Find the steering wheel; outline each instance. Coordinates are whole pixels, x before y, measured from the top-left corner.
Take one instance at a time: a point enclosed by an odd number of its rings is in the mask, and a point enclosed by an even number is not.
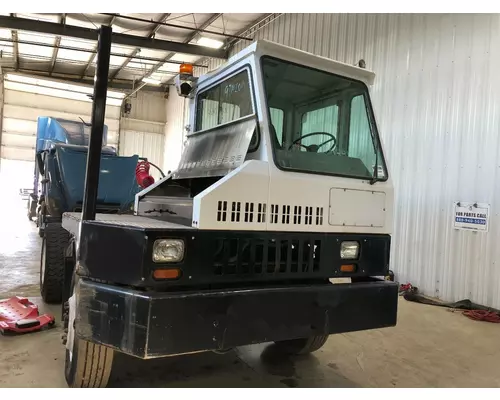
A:
[[[292,143],[287,150],[291,150],[294,145],[298,144],[303,147],[309,152],[318,152],[319,148],[331,142],[333,142],[330,148],[325,153],[331,152],[335,148],[337,140],[332,134],[325,132],[311,132],[313,133],[306,134],[301,136],[292,142]],[[317,146],[317,144],[305,145],[297,142],[303,139],[312,136],[317,135],[325,135],[331,137]]]

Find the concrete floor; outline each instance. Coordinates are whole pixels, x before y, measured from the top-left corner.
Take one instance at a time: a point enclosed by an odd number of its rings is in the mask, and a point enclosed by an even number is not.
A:
[[[322,350],[309,356],[284,359],[277,356],[272,345],[259,345],[244,347],[223,355],[208,353],[149,361],[144,361],[119,355],[115,359],[114,367],[109,385],[115,387],[500,387],[500,376],[498,369],[500,354],[498,343],[500,325],[472,321],[457,313],[452,313],[444,309],[401,301],[397,328],[344,334],[332,336]],[[8,205],[0,204],[4,214],[0,216],[0,300],[15,294],[30,297],[45,310],[59,316],[59,307],[44,307],[38,292],[40,243],[33,223],[28,223],[22,203],[16,198]],[[0,336],[0,387],[66,387],[63,375],[64,361],[64,349],[60,341],[61,331],[59,327],[47,331],[15,337]]]

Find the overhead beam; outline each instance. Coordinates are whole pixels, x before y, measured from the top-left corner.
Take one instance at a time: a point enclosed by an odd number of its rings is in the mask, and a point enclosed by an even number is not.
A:
[[[202,46],[176,42],[116,33],[112,33],[112,43],[119,45],[126,46],[144,48],[163,51],[168,51],[223,59],[227,59],[227,52],[223,49],[215,49]],[[0,27],[15,30],[23,30],[61,36],[73,37],[92,41],[96,41],[98,37],[98,31],[93,29],[55,23],[8,16],[0,16]]]
[[[17,44],[25,44],[33,46],[45,47],[50,48],[56,48],[55,44],[51,44],[32,41],[22,40],[17,40]],[[86,53],[90,53],[94,54],[96,50],[89,49],[85,49],[72,46],[59,45],[59,49],[63,49],[68,50]],[[149,57],[137,55],[135,58],[142,60],[161,62],[163,59],[158,58],[154,57]],[[49,62],[52,57],[40,56],[36,54],[27,53],[23,52],[23,56],[24,55],[37,58],[41,60],[49,59]],[[111,56],[114,56],[128,59],[129,55],[123,53],[119,53],[111,52]],[[12,39],[6,39],[0,38],[0,42],[13,43]],[[172,63],[181,65],[182,61],[169,61]],[[193,64],[193,66],[202,68],[206,66],[199,64]],[[3,51],[2,55],[3,54],[14,54],[12,53]]]
[[[227,37],[235,38],[243,40],[248,40],[244,37],[239,37],[235,35],[220,32],[216,31],[210,31],[205,28],[199,27],[194,28],[189,26],[179,25],[164,22],[160,25],[179,29],[188,30],[200,33],[207,33],[220,36]],[[145,23],[154,23],[154,21],[149,20],[128,15],[122,15],[110,13],[101,13],[105,15],[113,16],[114,15],[124,19]]]
[[[55,45],[52,56],[51,62],[50,71],[49,75],[52,75],[53,72],[57,61],[58,52],[61,40],[61,36],[56,36],[55,41]],[[64,25],[66,22],[66,14],[62,14],[61,20],[60,23]]]
[[[121,66],[114,71],[111,75],[109,79],[110,82],[113,81],[123,68],[140,52],[140,48],[136,48],[130,56],[123,62]],[[153,38],[158,30],[162,26],[161,23],[165,22],[171,14],[170,13],[166,13],[162,15],[162,16],[148,34],[146,38]]]
[[[87,72],[94,61],[97,54],[97,44],[94,49],[94,52],[89,59],[89,60],[86,66],[82,72],[81,79],[83,79],[83,78]],[[115,16],[113,16],[108,23],[108,26],[111,27],[114,23],[117,17]]]
[[[199,33],[211,25],[216,20],[222,16],[222,13],[211,14],[211,17],[201,24],[197,31],[192,32],[186,39],[184,39],[183,43],[187,44],[193,40]],[[158,70],[164,63],[169,61],[175,54],[175,52],[167,55],[162,61],[163,62],[158,63],[150,70],[138,79],[138,81],[143,81],[141,80],[150,76]],[[136,93],[147,85],[143,82],[132,92],[127,96],[129,97]]]
[[[54,71],[57,60],[58,53],[59,47],[61,41],[61,37],[59,36],[57,36],[55,40],[55,45],[52,56],[50,69],[49,71],[49,75],[52,75],[53,71]]]
[[[82,84],[93,86],[94,82],[94,76],[87,75],[82,79],[77,75],[67,74],[56,72],[49,76],[49,72],[45,70],[45,71],[26,68],[19,68],[17,72],[13,67],[2,67],[4,72],[4,73],[13,72],[26,73],[26,74],[38,76],[42,78],[52,79],[69,83]],[[134,90],[134,81],[130,80],[116,80],[112,83],[108,84],[108,88],[128,92]],[[165,88],[158,86],[150,86],[143,90],[150,92],[157,92],[161,93],[165,92]]]
[[[172,13],[166,13],[162,15],[162,16],[159,20],[155,25],[155,26],[150,32],[148,35],[149,39],[150,38],[154,37],[157,31],[161,28],[162,24],[163,23],[167,21],[171,14]]]
[[[252,40],[251,36],[255,34],[256,32],[280,17],[283,13],[270,13],[263,16],[253,21],[237,33],[235,36],[240,37],[244,37],[248,39]],[[223,47],[229,52],[232,47],[236,45],[239,40],[238,38],[228,38],[224,44]],[[208,57],[198,61],[198,64],[202,64],[207,61]],[[170,85],[173,79],[167,80],[167,85]]]
[[[277,19],[282,16],[282,13],[271,13],[266,15],[263,17],[259,18],[248,25],[236,34],[238,36],[242,36],[247,38],[269,24]],[[225,43],[225,48],[229,49],[238,43],[241,39],[231,38]]]
[[[17,31],[13,30],[11,31],[11,35],[13,43],[13,51],[14,65],[16,70],[20,69],[19,68],[19,55],[18,38]]]
[[[16,71],[19,67],[19,55],[18,42],[17,44],[18,38],[17,31],[15,30],[11,30],[11,37],[14,44],[13,45],[13,52],[14,64]],[[15,14],[11,13],[10,16],[11,18],[15,18]]]
[[[190,43],[196,36],[202,32],[208,27],[211,25],[224,14],[221,13],[213,13],[210,18],[200,25],[197,31],[192,32],[183,42],[186,43]]]

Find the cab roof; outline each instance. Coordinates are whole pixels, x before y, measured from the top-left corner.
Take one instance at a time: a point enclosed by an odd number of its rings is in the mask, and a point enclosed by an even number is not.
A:
[[[361,81],[370,86],[374,84],[375,73],[369,70],[337,61],[287,46],[266,40],[258,40],[228,59],[229,60],[218,68],[200,77],[200,83],[222,72],[227,68],[244,58],[249,57],[253,55],[259,58],[263,56],[269,56],[288,61],[298,64],[332,73]]]

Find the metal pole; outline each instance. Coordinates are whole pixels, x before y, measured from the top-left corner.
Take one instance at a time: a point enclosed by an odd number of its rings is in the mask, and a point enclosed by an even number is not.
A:
[[[86,172],[82,210],[82,220],[95,220],[101,156],[103,137],[107,91],[107,85],[111,47],[112,27],[102,25],[99,31],[97,55],[97,65],[95,77],[92,109],[91,124],[91,131],[88,150]]]

